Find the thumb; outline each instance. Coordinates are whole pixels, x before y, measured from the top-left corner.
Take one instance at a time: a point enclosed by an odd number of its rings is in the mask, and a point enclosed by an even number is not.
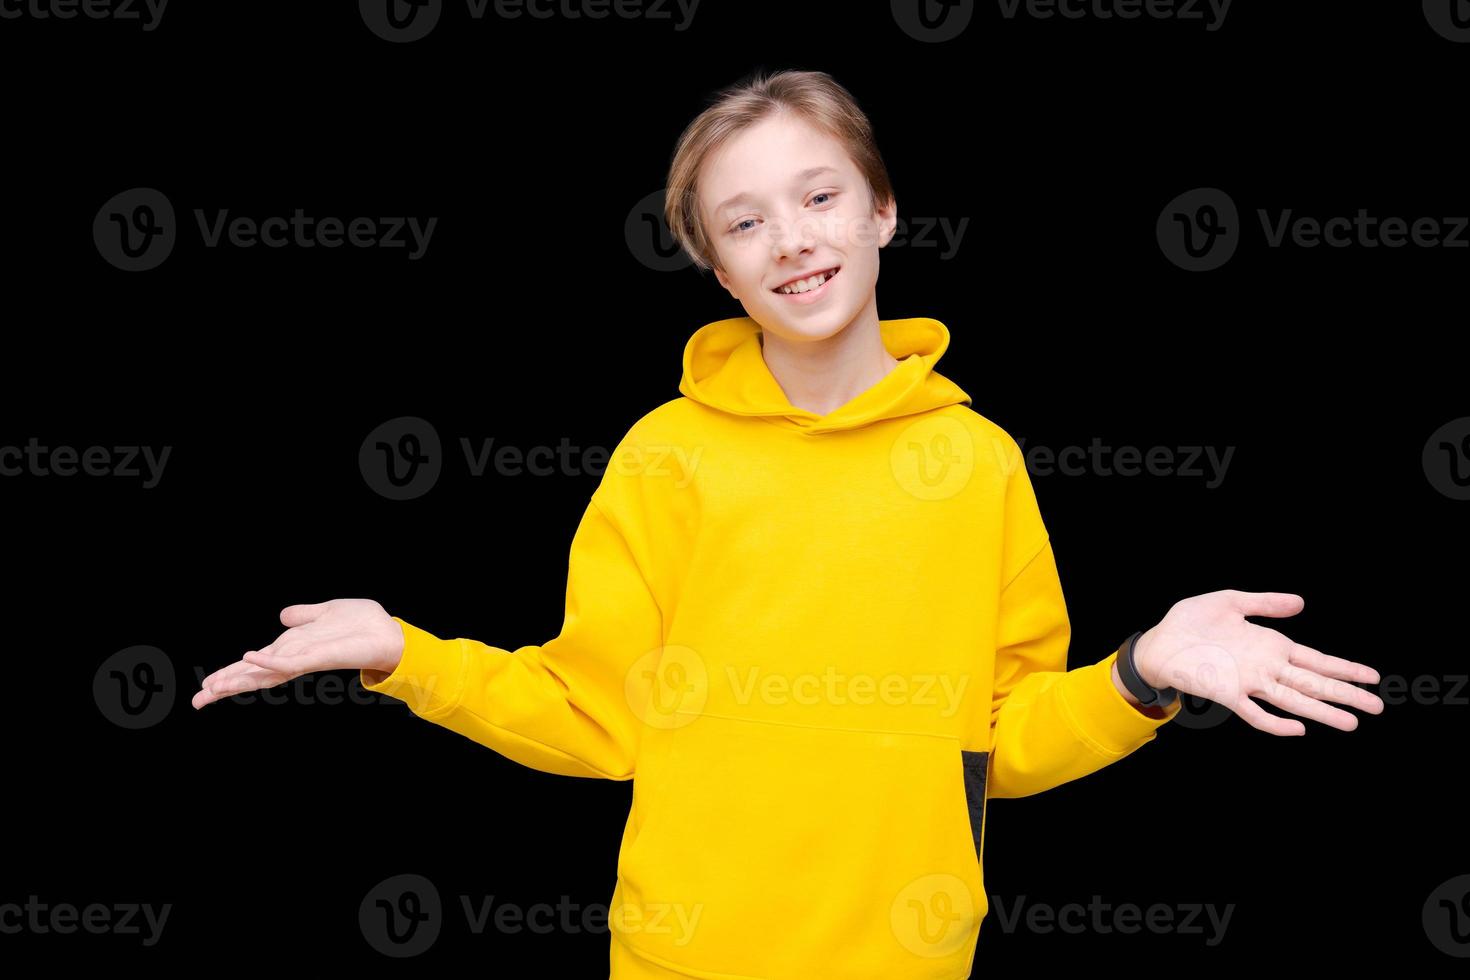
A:
[[[1271,592],[1248,593],[1236,591],[1233,597],[1236,610],[1243,616],[1283,617],[1297,615],[1304,606],[1304,600],[1301,596],[1289,593]]]
[[[297,604],[289,606],[282,610],[280,614],[280,622],[287,627],[299,626],[313,621],[321,616],[330,604],[330,601],[312,604]]]

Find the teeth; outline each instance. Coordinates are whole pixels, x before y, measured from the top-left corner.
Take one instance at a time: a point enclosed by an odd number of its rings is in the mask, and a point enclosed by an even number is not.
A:
[[[835,275],[835,271],[820,273],[807,279],[798,281],[790,285],[781,287],[778,291],[784,294],[793,294],[805,292],[819,287],[828,279]]]

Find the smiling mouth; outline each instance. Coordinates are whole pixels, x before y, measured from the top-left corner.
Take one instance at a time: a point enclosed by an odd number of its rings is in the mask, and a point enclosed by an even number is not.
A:
[[[841,267],[833,267],[829,269],[790,285],[777,287],[771,291],[781,295],[800,295],[806,292],[811,292],[822,287],[839,273]]]

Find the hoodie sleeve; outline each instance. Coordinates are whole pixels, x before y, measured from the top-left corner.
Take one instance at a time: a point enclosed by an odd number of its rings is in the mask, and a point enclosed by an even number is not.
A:
[[[463,735],[529,767],[559,775],[627,780],[633,777],[641,724],[630,703],[627,685],[644,675],[633,667],[661,645],[662,615],[622,530],[598,502],[609,484],[605,483],[588,503],[570,545],[564,621],[559,635],[544,644],[506,650],[469,638],[442,639],[395,616],[406,638],[402,659],[393,673],[361,672],[363,688],[403,699],[415,715]]]
[[[1025,466],[1018,463],[1012,470],[1006,493],[1002,591],[998,605],[995,668],[991,721],[992,743],[988,796],[1010,799],[1035,794],[1092,773],[1125,757],[1155,738],[1156,730],[1179,713],[1183,700],[1178,700],[1159,718],[1151,718],[1126,701],[1111,680],[1116,650],[1100,662],[1066,670],[1070,625],[1053,551]]]

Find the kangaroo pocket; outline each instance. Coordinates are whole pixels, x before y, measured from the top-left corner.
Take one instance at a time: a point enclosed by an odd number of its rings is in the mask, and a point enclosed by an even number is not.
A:
[[[665,965],[700,976],[800,980],[822,977],[832,980],[951,980],[968,977],[981,921],[988,909],[981,873],[986,753],[961,751],[959,739],[945,735],[839,730],[704,716],[669,733],[661,750],[643,753],[635,782],[633,807],[618,864],[618,885],[608,923],[619,939]]]

